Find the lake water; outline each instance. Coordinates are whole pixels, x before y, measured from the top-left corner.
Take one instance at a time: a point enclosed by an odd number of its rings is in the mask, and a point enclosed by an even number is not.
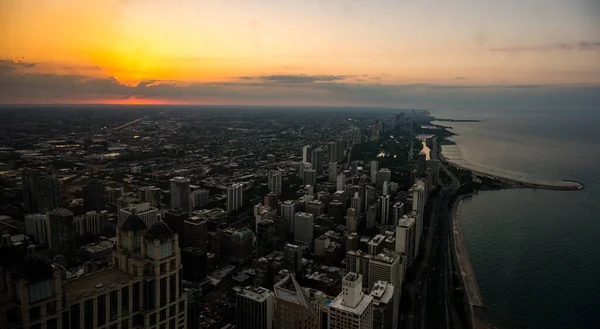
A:
[[[440,111],[434,115],[456,119],[481,119],[480,123],[443,123],[453,128],[458,151],[445,149],[446,156],[452,152],[455,160],[482,170],[511,175],[516,178],[547,182],[574,180],[585,184],[583,191],[557,191],[522,189],[483,192],[463,202],[461,209],[461,225],[485,305],[486,319],[500,328],[587,329],[600,327],[600,111],[592,110],[573,111],[529,110],[511,111],[500,112],[470,111]]]

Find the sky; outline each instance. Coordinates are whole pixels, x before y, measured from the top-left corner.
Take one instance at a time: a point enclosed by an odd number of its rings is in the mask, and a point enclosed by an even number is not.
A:
[[[469,0],[91,0],[0,0],[0,104],[84,103],[89,104],[144,104],[357,105],[398,107],[408,106],[481,105],[495,103],[540,104],[544,102],[600,104],[600,33],[600,0],[515,0],[493,1]]]

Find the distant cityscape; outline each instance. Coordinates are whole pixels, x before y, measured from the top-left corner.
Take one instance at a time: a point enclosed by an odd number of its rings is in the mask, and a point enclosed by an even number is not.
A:
[[[0,130],[0,235],[0,328],[67,329],[107,328],[112,329],[147,328],[297,329],[356,328],[468,328],[469,311],[453,251],[452,227],[449,215],[455,191],[461,186],[439,158],[438,142],[429,112],[420,110],[336,110],[294,109],[278,110],[158,107],[25,108],[4,110]]]

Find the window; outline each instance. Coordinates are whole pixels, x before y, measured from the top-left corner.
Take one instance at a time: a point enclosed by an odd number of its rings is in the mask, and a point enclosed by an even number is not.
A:
[[[160,281],[160,306],[162,307],[166,305],[167,297],[167,283],[166,278],[162,278]]]
[[[54,300],[49,302],[46,305],[46,311],[48,315],[50,315],[55,314],[57,310],[56,309],[56,301]]]
[[[169,328],[175,328],[175,319],[173,318],[172,317],[169,321]]]
[[[121,307],[122,313],[122,315],[126,315],[129,314],[129,287],[123,287],[121,291],[121,303],[122,309]]]
[[[62,319],[63,317],[62,325],[62,329],[68,329],[70,328],[69,323],[69,311],[65,311],[61,313],[63,314]]]
[[[70,322],[71,324],[70,328],[73,329],[80,329],[80,304],[76,304],[70,307]],[[63,323],[66,322],[63,318]]]
[[[166,271],[166,263],[161,263],[160,266],[160,273],[161,275],[165,273]]]
[[[159,249],[160,255],[160,259],[163,259],[171,256],[172,254],[172,246],[170,241],[167,241],[167,242],[160,245],[160,251]]]
[[[154,313],[150,315],[150,325],[153,326],[156,324],[156,313]]]
[[[41,314],[39,305],[38,307],[32,307],[30,310],[30,318],[33,322],[34,321],[40,318],[40,314]]]
[[[133,312],[135,312],[139,311],[140,307],[140,284],[141,283],[137,282],[133,284],[132,292],[133,298],[132,297],[133,303]]]
[[[149,258],[154,258],[154,244],[150,243],[148,244],[147,245],[147,254]]]
[[[129,319],[125,319],[127,320],[123,320],[121,324],[121,329],[129,329]]]
[[[102,326],[106,324],[106,295],[101,295],[97,297],[97,326]]]
[[[174,274],[169,277],[169,285],[170,283],[169,290],[169,302],[173,302],[175,301],[177,296],[176,295],[177,290],[175,289],[176,287],[177,282],[176,281],[176,277]]]
[[[162,310],[161,312],[160,310],[160,322],[164,321],[166,318],[166,310]]]
[[[110,293],[110,301],[109,299],[110,307],[110,320],[111,322],[115,320],[118,316],[118,293],[117,291],[113,291],[111,292]]]
[[[48,298],[52,295],[52,280],[48,279],[43,281],[31,283],[29,287],[29,297],[30,303],[33,302]]]
[[[151,310],[155,308],[155,284],[154,280],[150,280],[144,283],[143,302],[144,310]]]
[[[46,323],[46,328],[49,329],[58,329],[58,327],[57,318],[51,318],[53,319],[49,319]]]
[[[177,311],[176,310],[176,305],[174,304],[175,305],[171,305],[169,309],[169,316],[173,316],[176,315]]]
[[[183,312],[185,309],[185,300],[184,302],[183,300],[179,302],[179,312]]]
[[[174,259],[170,261],[169,270],[171,271],[176,269],[176,263],[175,259]]]

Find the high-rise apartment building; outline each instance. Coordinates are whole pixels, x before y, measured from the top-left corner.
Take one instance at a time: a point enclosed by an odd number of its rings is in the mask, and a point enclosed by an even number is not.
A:
[[[207,251],[207,221],[203,217],[194,215],[185,219],[183,223],[183,239],[185,247],[189,247],[198,248],[203,251]]]
[[[171,208],[176,209],[178,208],[183,210],[190,214],[192,209],[191,206],[190,183],[190,179],[183,177],[175,177],[170,180],[171,185],[170,186]]]
[[[105,197],[105,188],[104,183],[100,180],[92,180],[83,187],[83,204],[85,212],[94,211],[100,211],[105,210],[106,206]]]
[[[288,275],[274,285],[275,304],[275,308],[273,325],[273,329],[319,329],[319,318],[308,298],[301,287],[295,279],[293,275]]]
[[[164,212],[163,219],[164,221],[169,227],[172,231],[178,234],[179,238],[180,246],[183,247],[187,247],[185,239],[185,234],[184,223],[190,216],[185,210],[178,208],[175,209],[169,209]]]
[[[315,169],[305,169],[303,175],[303,184],[305,185],[309,185],[313,186],[316,184],[317,172]]]
[[[381,253],[372,257],[369,263],[369,273],[368,286],[371,291],[376,281],[385,281],[391,283],[398,289],[400,288],[403,281],[404,276],[402,262],[403,261],[400,255],[392,251],[386,249]]]
[[[359,192],[356,192],[355,191],[354,196],[351,200],[351,208],[354,208],[356,211],[356,213],[359,217],[362,212],[362,199],[359,195]]]
[[[346,256],[346,272],[355,272],[361,275],[363,282],[363,286],[368,286],[369,280],[369,263],[373,256],[371,254],[364,252],[360,250],[353,250],[347,251]]]
[[[42,214],[29,214],[25,216],[25,226],[27,235],[33,237],[35,243],[40,244],[47,242],[47,234],[46,215]]]
[[[364,294],[362,290],[362,280],[361,275],[353,272],[348,272],[342,281],[342,292],[331,302],[328,323],[328,329],[373,329],[373,297]]]
[[[209,192],[207,189],[198,189],[191,192],[191,196],[192,208],[195,209],[203,207],[209,204],[210,201]]]
[[[227,213],[231,213],[238,210],[242,207],[243,199],[243,184],[235,184],[232,186],[227,188]]]
[[[106,199],[106,203],[111,204],[116,204],[121,197],[122,197],[124,193],[123,188],[119,188],[107,187],[105,189]]]
[[[313,244],[313,232],[314,216],[311,214],[303,212],[297,212],[294,216],[294,240],[298,242],[309,244]]]
[[[384,225],[390,225],[389,221],[390,203],[390,197],[389,195],[385,195],[381,197],[381,224]]]
[[[379,329],[398,328],[399,312],[399,299],[397,295],[395,286],[385,281],[377,281],[374,286],[370,294],[373,299],[373,329]]]
[[[418,253],[418,242],[416,239],[416,228],[415,224],[416,220],[415,218],[404,215],[398,222],[396,229],[396,237],[395,244],[396,242],[395,253],[404,253],[407,267],[411,265],[416,257]]]
[[[336,162],[329,162],[328,169],[328,174],[329,182],[336,182],[337,177],[338,173],[338,169],[337,164]]]
[[[148,227],[152,226],[158,221],[159,213],[158,209],[151,207],[148,202],[133,202],[125,205],[119,209],[118,223],[119,227],[123,222],[126,219],[134,213],[142,219]]]
[[[274,295],[270,290],[260,287],[248,287],[238,290],[236,297],[236,306],[235,310],[236,316],[236,328],[243,329],[272,329],[273,325],[274,309]]]
[[[427,167],[427,154],[423,151],[421,151],[418,156],[418,165],[417,169],[419,173],[421,173],[425,171]]]
[[[146,186],[140,188],[138,192],[139,200],[143,202],[148,202],[151,206],[156,208],[161,209],[162,205],[162,190],[154,186]]]
[[[345,187],[346,176],[343,174],[338,174],[336,180],[336,190],[338,191],[342,190],[343,191]]]
[[[338,157],[337,146],[336,142],[329,142],[327,145],[327,150],[328,162],[333,162],[337,163],[339,161]]]
[[[294,227],[294,219],[295,209],[296,205],[294,201],[290,200],[285,200],[280,206],[280,212],[288,231],[286,232],[291,233],[293,233]]]
[[[63,208],[57,208],[47,212],[47,240],[49,248],[53,254],[69,254],[74,252],[76,247],[75,242],[76,239],[75,234],[74,216],[72,212]]]
[[[283,257],[283,268],[291,271],[295,273],[300,273],[302,269],[302,252],[301,248],[297,245],[287,243],[284,247],[283,252],[284,259]]]
[[[30,213],[45,213],[61,206],[61,195],[59,182],[57,177],[35,170],[27,170],[22,174],[23,199],[26,211]]]
[[[318,148],[312,151],[312,159],[313,169],[315,169],[317,173],[317,175],[321,175],[324,173],[325,153],[322,148]]]
[[[90,235],[97,236],[102,235],[106,230],[108,226],[108,211],[104,210],[100,211],[89,211],[82,215],[74,217],[74,225],[75,233],[80,236]]]
[[[270,191],[271,192],[278,196],[280,196],[282,191],[282,172],[278,170],[270,170],[268,173],[268,187]]]
[[[393,213],[394,225],[397,225],[398,222],[403,215],[404,217],[404,211],[405,211],[404,207],[404,203],[398,202],[396,202],[393,206]]]
[[[383,168],[378,170],[377,175],[376,183],[378,188],[381,189],[383,188],[384,182],[391,182],[391,172],[389,169]]]
[[[346,230],[351,233],[357,231],[358,225],[358,216],[355,208],[348,208],[346,216]]]
[[[309,145],[305,145],[302,150],[302,162],[306,163],[309,162],[309,163],[312,162],[312,147]]]

